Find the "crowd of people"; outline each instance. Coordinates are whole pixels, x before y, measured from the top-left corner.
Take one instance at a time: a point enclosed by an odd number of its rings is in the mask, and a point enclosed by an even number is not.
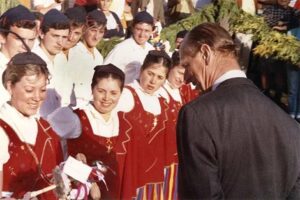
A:
[[[171,57],[163,50],[157,50],[148,42],[154,29],[155,20],[147,11],[137,12],[132,21],[131,36],[119,44],[104,58],[95,46],[106,36],[115,35],[124,36],[120,21],[116,20],[116,28],[108,24],[116,15],[107,8],[110,1],[100,1],[100,8],[88,12],[85,8],[78,6],[67,9],[64,13],[56,9],[51,9],[38,19],[35,14],[22,5],[9,9],[0,16],[1,36],[1,67],[3,78],[1,86],[1,167],[0,190],[3,198],[21,198],[28,192],[38,190],[51,184],[51,174],[53,169],[70,155],[91,166],[100,161],[111,169],[105,173],[106,184],[99,182],[90,186],[91,192],[97,186],[102,199],[152,198],[153,199],[164,198],[177,199],[177,172],[178,166],[176,142],[176,128],[177,115],[181,106],[196,97],[198,92],[193,85],[184,83],[184,69],[180,64],[178,50]],[[50,191],[38,197],[44,199],[54,199],[54,193]],[[179,33],[178,40],[185,36]]]
[[[298,147],[300,143],[299,126],[294,118],[300,118],[299,93],[294,96],[288,114],[278,107],[248,80],[239,63],[235,45],[229,33],[217,24],[203,23],[190,31],[184,30],[177,33],[174,52],[169,52],[148,42],[159,28],[191,15],[209,1],[131,1],[126,1],[121,16],[117,10],[111,11],[113,0],[102,0],[90,2],[75,1],[74,7],[62,10],[62,1],[44,3],[40,0],[34,0],[33,5],[36,13],[21,5],[9,9],[0,15],[0,72],[2,79],[0,86],[0,198],[10,198],[21,199],[29,192],[40,190],[53,184],[53,169],[71,156],[90,166],[100,162],[109,169],[104,172],[105,181],[91,179],[86,183],[89,197],[82,198],[101,199],[200,199],[204,198],[257,199],[299,198],[300,162]],[[104,58],[96,47],[100,41],[113,37],[125,38],[111,50]],[[291,25],[294,18],[292,8],[289,15],[284,15],[290,23],[280,23],[283,17],[276,11],[279,16],[274,25],[291,33],[297,35],[297,27]],[[270,16],[267,11],[290,9],[283,0],[278,0],[278,4],[265,8],[266,22]],[[57,199],[53,190],[39,195],[37,199]],[[129,5],[132,17],[124,23],[123,15]]]
[[[299,78],[297,74],[298,70],[298,66],[289,62],[272,57],[266,58],[264,57],[254,56],[248,69],[248,74],[267,96],[271,98],[280,106],[288,112],[290,116],[300,122],[299,109],[299,90],[297,85],[299,85]],[[298,39],[297,32],[299,28],[300,11],[295,8],[289,6],[290,0],[277,0],[277,4],[264,6],[260,14],[265,20],[266,24],[272,29],[284,34],[294,35]],[[282,99],[283,94],[289,94],[286,103]],[[252,45],[255,47],[256,44]],[[297,8],[297,3],[295,5]]]

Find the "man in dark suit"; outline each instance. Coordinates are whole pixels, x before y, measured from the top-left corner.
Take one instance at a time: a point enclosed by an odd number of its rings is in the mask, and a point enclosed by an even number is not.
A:
[[[199,87],[206,92],[195,100],[184,106],[180,112],[177,128],[177,136],[179,163],[179,199],[273,199],[300,199],[300,125],[260,92],[252,82],[245,77],[238,64],[235,46],[229,34],[217,24],[205,23],[194,28],[185,38],[180,48],[181,60],[182,65],[186,68],[187,74],[195,78]]]

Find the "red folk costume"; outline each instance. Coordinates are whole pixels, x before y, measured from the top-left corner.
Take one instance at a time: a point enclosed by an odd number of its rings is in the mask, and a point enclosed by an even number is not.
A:
[[[169,195],[164,199],[178,199],[177,189],[178,185],[177,179],[178,165],[177,143],[176,138],[176,126],[177,122],[178,114],[182,106],[197,97],[199,93],[195,90],[193,90],[190,84],[186,84],[181,87],[177,91],[171,88],[167,81],[163,87],[166,94],[162,93],[162,96],[168,95],[165,98],[168,99],[169,109],[168,113],[169,119],[167,123],[167,127],[164,142],[165,140],[165,160],[164,181],[165,189],[168,189],[167,194]],[[174,98],[172,94],[170,94],[175,92],[179,92],[179,96],[180,100]]]
[[[297,0],[295,3],[294,8],[295,8],[299,10],[300,8],[300,0]]]
[[[121,194],[120,199],[166,199],[168,189],[164,186],[164,173],[165,151],[165,147],[166,143],[165,139],[167,119],[168,121],[168,105],[163,98],[159,98],[159,102],[161,107],[161,112],[158,116],[144,110],[142,103],[134,88],[127,86],[126,88],[132,93],[134,102],[134,108],[129,112],[124,114],[126,119],[131,123],[132,127],[130,134],[131,141],[127,143],[127,152],[124,156],[125,161],[123,166],[120,166],[122,176],[121,179]]]
[[[176,127],[178,114],[182,106],[195,98],[199,95],[199,91],[192,89],[192,88],[190,84],[185,84],[180,87],[179,90],[178,88],[181,101],[176,100],[171,93],[175,92],[177,90],[172,89],[168,84],[170,83],[166,82],[163,88],[166,93],[167,97],[166,97],[169,101],[168,103],[170,108],[169,111],[168,129],[167,127],[168,134],[166,134],[166,139],[167,143],[165,146],[167,151],[166,152],[168,155],[167,154],[166,158],[170,158],[170,160],[166,159],[166,166],[168,166],[172,164],[173,163],[178,163],[177,151],[176,134]]]
[[[101,161],[110,168],[105,175],[105,180],[107,185],[107,189],[103,182],[97,182],[100,188],[101,194],[101,199],[118,199],[119,193],[119,183],[118,164],[116,158],[116,153],[122,153],[125,151],[122,144],[130,140],[126,134],[126,130],[130,128],[126,122],[121,123],[119,130],[119,135],[108,138],[93,134],[93,130],[89,120],[84,110],[78,109],[74,111],[78,116],[80,120],[82,127],[82,133],[78,138],[72,139],[67,140],[68,147],[68,151],[70,155],[74,156],[78,153],[82,153],[86,156],[88,165],[94,165],[96,161]],[[118,115],[119,119],[122,119],[122,112],[119,112]]]
[[[26,192],[38,190],[51,185],[50,181],[52,172],[56,165],[63,161],[61,146],[58,137],[51,128],[49,124],[45,120],[41,119],[37,120],[38,126],[38,132],[35,145],[34,146],[21,141],[14,130],[5,122],[0,118],[0,125],[6,133],[9,139],[9,152],[10,158],[7,163],[4,164],[3,169],[3,191],[8,191],[13,192],[12,198],[22,198]],[[37,197],[40,199],[57,199],[53,191],[50,191]]]
[[[200,93],[199,92],[196,88],[192,88],[191,84],[185,84],[180,87],[180,94],[182,98],[183,102],[183,104],[185,104],[189,102],[199,96]]]

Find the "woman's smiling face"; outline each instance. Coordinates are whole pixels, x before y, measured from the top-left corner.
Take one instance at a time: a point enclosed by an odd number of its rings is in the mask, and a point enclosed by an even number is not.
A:
[[[97,84],[93,87],[92,91],[93,97],[93,103],[96,110],[102,114],[107,114],[111,112],[114,109],[118,102],[121,94],[121,81],[117,79],[111,78],[113,77],[109,77],[107,78],[103,78],[99,80]]]
[[[11,100],[10,102],[13,107],[14,107],[21,113],[25,116],[28,116],[35,115],[46,97],[46,90],[47,80],[46,76],[41,74],[42,75],[26,75],[21,78],[20,81],[14,84],[10,84],[12,83],[10,82],[7,83],[7,89],[11,96]]]

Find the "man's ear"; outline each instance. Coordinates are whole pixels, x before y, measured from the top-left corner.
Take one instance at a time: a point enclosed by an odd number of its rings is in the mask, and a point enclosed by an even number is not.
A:
[[[202,46],[201,44],[200,51],[201,55],[202,53],[203,59],[204,60],[206,65],[208,65],[211,57],[212,49],[207,44],[203,44]]]
[[[12,94],[12,89],[13,85],[12,85],[11,81],[8,81],[5,86],[6,89],[11,96]]]
[[[2,45],[6,43],[6,36],[4,35],[5,34],[0,32],[0,48],[1,46]]]
[[[40,30],[39,35],[40,39],[44,39],[45,34],[41,31]]]

